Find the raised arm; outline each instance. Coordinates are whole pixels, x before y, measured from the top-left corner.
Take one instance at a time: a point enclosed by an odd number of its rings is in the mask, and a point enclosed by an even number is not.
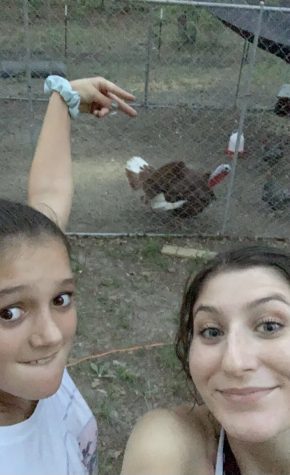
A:
[[[37,209],[53,220],[64,230],[67,224],[71,210],[73,189],[70,137],[70,118],[67,105],[58,92],[53,92],[50,98],[43,124],[30,170],[28,188],[28,204]],[[133,96],[109,81],[101,77],[95,77],[71,81],[71,85],[74,91],[78,92],[80,96],[80,111],[90,113],[99,118],[105,117],[110,112],[113,102],[117,105],[119,110],[132,117],[136,115],[136,111],[125,102],[135,99]]]

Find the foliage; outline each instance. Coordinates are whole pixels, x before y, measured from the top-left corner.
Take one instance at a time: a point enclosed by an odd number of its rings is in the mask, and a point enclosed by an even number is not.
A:
[[[146,2],[136,2],[133,0],[78,0],[73,4],[74,16],[78,17],[81,16],[86,15],[95,10],[99,10],[104,12],[109,15],[124,14],[128,14],[135,11],[140,12],[148,12],[150,7]]]

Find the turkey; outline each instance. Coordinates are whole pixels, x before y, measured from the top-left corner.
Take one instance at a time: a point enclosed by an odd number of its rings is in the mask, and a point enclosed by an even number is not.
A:
[[[213,189],[213,187],[221,182],[229,173],[231,169],[230,165],[224,164],[218,166],[214,172],[210,173],[206,172],[202,173],[189,168],[181,161],[171,162],[157,169],[155,169],[151,166],[141,157],[133,157],[126,163],[126,173],[130,186],[135,190],[142,189],[144,193],[144,202],[149,205],[153,210],[160,211],[171,211],[180,217],[185,218],[195,216],[204,210],[212,201],[216,199]]]

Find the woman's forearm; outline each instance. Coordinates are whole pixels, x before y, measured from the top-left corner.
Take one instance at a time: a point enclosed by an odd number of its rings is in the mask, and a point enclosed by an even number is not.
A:
[[[28,201],[29,205],[41,211],[55,221],[64,230],[68,221],[71,208],[73,190],[72,169],[70,138],[70,118],[67,106],[58,93],[54,92],[50,98],[43,124],[30,170],[28,188]]]

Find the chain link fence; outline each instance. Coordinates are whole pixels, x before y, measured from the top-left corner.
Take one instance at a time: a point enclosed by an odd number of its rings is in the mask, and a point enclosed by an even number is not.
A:
[[[30,162],[46,105],[43,95],[43,78],[52,73],[72,78],[100,74],[134,92],[139,113],[137,119],[131,120],[115,112],[101,122],[89,117],[82,117],[73,124],[73,144],[75,183],[76,188],[70,230],[75,232],[107,234],[136,233],[198,235],[223,235],[247,237],[271,237],[288,238],[290,201],[290,125],[289,121],[290,75],[290,9],[284,1],[260,3],[242,1],[238,2],[94,0],[60,2],[55,0],[12,0],[3,4],[0,22],[0,74],[1,194],[12,199],[24,199]]]

